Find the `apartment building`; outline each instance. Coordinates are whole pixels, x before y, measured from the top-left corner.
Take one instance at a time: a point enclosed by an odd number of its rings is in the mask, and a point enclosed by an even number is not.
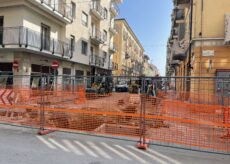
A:
[[[58,75],[73,76],[103,74],[109,75],[112,71],[112,63],[111,59],[114,52],[113,45],[113,37],[115,33],[114,24],[114,18],[119,14],[118,5],[123,0],[90,0],[92,1],[71,0],[0,0],[0,75],[23,75],[31,76],[31,78],[23,78],[1,79],[2,83],[18,85],[39,86],[39,80],[33,76],[41,75],[41,73],[52,75]],[[53,70],[51,66],[54,61],[59,65],[57,71]],[[71,83],[71,80],[60,79],[58,84],[67,83]],[[19,68],[14,69],[15,63]]]
[[[144,55],[144,59],[143,70],[143,75],[147,77],[154,77],[160,74],[159,73],[159,72],[156,66],[149,62],[151,61],[149,61],[150,59],[148,55]]]
[[[230,37],[230,0],[219,0],[218,2],[211,0],[173,0],[174,6],[172,14],[172,23],[171,34],[168,43],[167,50],[168,48],[166,74],[170,76],[207,76],[211,77],[226,76],[230,77],[230,55],[229,57],[230,49],[229,45]],[[216,92],[220,85],[218,82],[216,84],[212,83],[201,83],[193,84],[189,82],[182,81],[177,83],[177,89],[184,91],[206,89],[210,91]],[[230,90],[228,84],[226,84],[225,89]]]
[[[125,19],[116,19],[115,22],[115,26],[117,30],[117,33],[114,38],[114,42],[117,48],[116,52],[113,56],[113,75],[120,76],[138,76],[143,75],[144,57],[144,49],[137,37]]]

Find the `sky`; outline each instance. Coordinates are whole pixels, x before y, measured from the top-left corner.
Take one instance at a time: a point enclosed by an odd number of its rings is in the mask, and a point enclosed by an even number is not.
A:
[[[125,18],[140,41],[145,50],[145,53],[150,57],[150,61],[155,65],[156,65],[160,72],[160,75],[165,75],[166,57],[166,51],[167,41],[170,34],[171,26],[171,16],[173,5],[171,0],[125,0],[120,6],[120,16],[117,18]]]

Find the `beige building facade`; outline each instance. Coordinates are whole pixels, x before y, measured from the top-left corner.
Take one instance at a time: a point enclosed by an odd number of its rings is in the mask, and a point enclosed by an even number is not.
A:
[[[113,75],[120,76],[138,76],[143,75],[144,57],[144,49],[134,32],[132,30],[128,23],[125,19],[116,19],[115,22],[115,26],[117,30],[117,33],[114,38],[114,44],[116,45],[117,49],[116,53],[113,56],[113,67],[114,65]]]
[[[92,0],[81,3],[77,0],[4,0],[0,0],[0,75],[39,75],[43,73],[51,75],[62,75],[75,76],[103,74],[109,75],[112,71],[112,58],[114,51],[115,53],[113,39],[115,33],[114,22],[115,17],[119,14],[118,6],[123,0]],[[14,79],[9,82],[19,85],[31,85],[33,80],[29,78],[22,78],[19,80]],[[50,67],[55,60],[59,63],[59,67],[56,72]],[[14,62],[18,64],[18,69],[13,69]]]

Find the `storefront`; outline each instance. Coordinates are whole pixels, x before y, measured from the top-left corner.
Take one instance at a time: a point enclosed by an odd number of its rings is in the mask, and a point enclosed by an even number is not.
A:
[[[8,88],[12,87],[13,83],[13,70],[12,65],[13,67],[13,63],[0,63],[0,87],[3,88]]]
[[[32,89],[36,89],[43,88],[45,90],[53,90],[54,88],[54,72],[57,76],[57,72],[56,72],[49,66],[40,65],[32,64],[31,66],[31,70],[30,85]]]

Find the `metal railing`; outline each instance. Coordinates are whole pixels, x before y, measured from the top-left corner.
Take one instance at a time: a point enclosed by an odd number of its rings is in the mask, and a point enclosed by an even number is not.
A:
[[[111,11],[116,15],[118,15],[120,11],[119,12],[119,8],[116,3],[112,3],[111,6]]]
[[[62,15],[62,16],[67,18],[68,19],[72,20],[73,19],[72,6],[67,4],[64,0],[40,0],[41,3],[43,4],[43,3],[49,7],[54,11],[56,11]]]
[[[114,52],[116,52],[117,48],[115,44],[113,43],[114,44],[110,44],[109,49]]]
[[[104,9],[103,8],[98,2],[99,1],[93,0],[91,4],[91,10],[95,10],[100,16],[100,17],[104,19],[105,17]]]
[[[104,67],[105,63],[105,59],[104,58],[97,55],[91,55],[90,60],[90,64],[95,66]]]
[[[3,48],[15,48],[16,45],[20,48],[26,48],[35,51],[41,51],[52,54],[60,55],[63,57],[67,57],[71,58],[72,56],[73,51],[71,49],[71,45],[68,43],[53,38],[49,36],[42,36],[42,34],[41,33],[22,26],[18,27],[8,27],[0,29],[0,38],[1,42],[0,42]]]
[[[97,41],[102,43],[106,41],[104,36],[100,30],[96,28],[94,29],[92,29],[91,32],[91,39],[97,40]]]

